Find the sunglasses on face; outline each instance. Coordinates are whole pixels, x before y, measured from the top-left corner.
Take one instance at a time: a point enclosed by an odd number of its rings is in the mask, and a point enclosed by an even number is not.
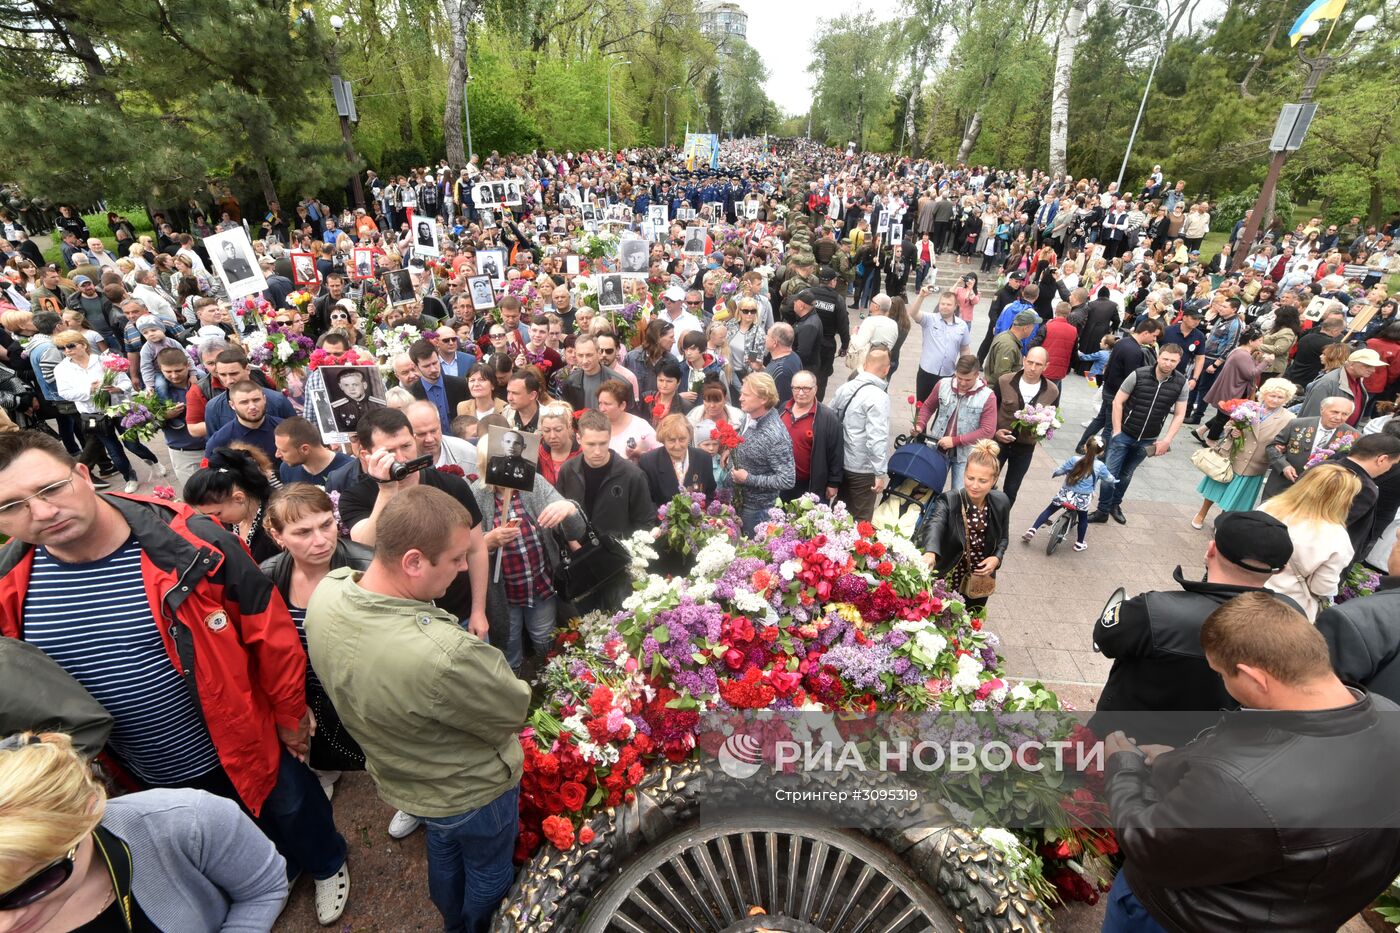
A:
[[[349,320],[349,315],[345,313],[341,312],[339,313],[332,313],[329,317],[333,320]]]
[[[445,336],[437,338],[442,342],[447,343],[458,343],[460,339],[456,336]]]
[[[34,903],[53,893],[65,884],[72,876],[77,848],[76,846],[67,852],[65,856],[42,869],[11,890],[0,895],[0,911],[16,910]]]
[[[491,332],[489,336],[491,339],[504,338],[507,336],[504,332]]]

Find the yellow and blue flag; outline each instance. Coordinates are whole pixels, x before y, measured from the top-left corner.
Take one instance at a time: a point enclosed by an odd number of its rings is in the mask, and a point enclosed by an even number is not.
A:
[[[1291,45],[1295,46],[1303,38],[1302,31],[1304,26],[1310,22],[1326,20],[1335,20],[1340,16],[1346,4],[1346,0],[1312,0],[1306,8],[1293,24],[1288,33]]]

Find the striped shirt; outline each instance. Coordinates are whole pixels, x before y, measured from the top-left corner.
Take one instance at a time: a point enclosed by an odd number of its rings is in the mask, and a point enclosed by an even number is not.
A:
[[[293,606],[288,601],[287,606],[289,613],[298,633],[302,647],[308,658],[306,670],[306,684],[308,696],[317,691],[325,692],[309,661],[309,650],[305,628],[307,609]]]
[[[205,724],[167,654],[148,602],[141,570],[141,548],[133,537],[107,557],[86,564],[60,563],[42,547],[36,547],[23,618],[25,640],[40,648],[77,680],[115,718],[110,743],[125,764],[143,782],[154,785],[171,785],[207,774],[221,765]]]

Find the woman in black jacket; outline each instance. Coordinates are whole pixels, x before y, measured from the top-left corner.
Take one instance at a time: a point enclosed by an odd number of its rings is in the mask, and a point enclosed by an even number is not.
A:
[[[656,429],[657,440],[663,445],[644,454],[638,459],[638,464],[646,478],[653,505],[658,508],[672,499],[683,489],[704,494],[707,500],[713,498],[716,488],[711,458],[707,452],[694,445],[693,427],[684,415],[674,412],[661,420]]]
[[[295,483],[278,493],[266,507],[266,522],[272,538],[282,551],[261,563],[261,571],[269,577],[287,605],[305,651],[307,643],[305,629],[306,607],[317,585],[332,570],[347,566],[359,572],[368,568],[374,550],[341,536],[332,500],[324,490],[312,484]],[[345,728],[309,663],[306,672],[306,698],[318,724],[310,742],[309,766],[322,771],[364,770],[364,753]]]
[[[970,452],[964,473],[964,489],[944,492],[937,500],[934,511],[921,530],[920,546],[924,553],[924,561],[934,572],[944,577],[949,588],[965,595],[969,578],[974,573],[995,575],[1007,548],[1011,502],[1005,494],[994,488],[999,471],[999,446],[992,440],[978,441]],[[986,606],[987,597],[964,599],[969,609]]]

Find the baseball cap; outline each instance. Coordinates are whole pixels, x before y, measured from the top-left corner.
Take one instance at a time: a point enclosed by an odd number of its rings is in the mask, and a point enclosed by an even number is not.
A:
[[[686,293],[684,289],[676,285],[672,285],[665,290],[663,297],[672,301],[683,301],[685,297]]]
[[[837,277],[837,271],[828,265],[822,265],[817,272],[819,279],[825,282]]]
[[[1347,363],[1356,363],[1372,367],[1381,367],[1386,365],[1384,361],[1374,349],[1368,348],[1362,348],[1351,353],[1347,359]]]
[[[1040,320],[1039,315],[1033,310],[1026,309],[1017,313],[1013,319],[1012,326],[1021,326],[1039,324]]]
[[[1294,550],[1287,526],[1278,519],[1261,510],[1226,512],[1214,521],[1214,539],[1217,551],[1223,558],[1244,569],[1256,573],[1278,573],[1286,567]]]
[[[86,284],[92,284],[93,280],[89,277],[85,275],[78,275],[73,278],[74,284],[80,286]]]
[[[1026,278],[1025,272],[1020,270],[1015,270],[1008,274],[1008,280],[1014,279],[1023,280]]]
[[[794,297],[794,301],[800,301],[808,305],[813,305],[815,302],[815,295],[811,289],[803,289],[795,293]]]

